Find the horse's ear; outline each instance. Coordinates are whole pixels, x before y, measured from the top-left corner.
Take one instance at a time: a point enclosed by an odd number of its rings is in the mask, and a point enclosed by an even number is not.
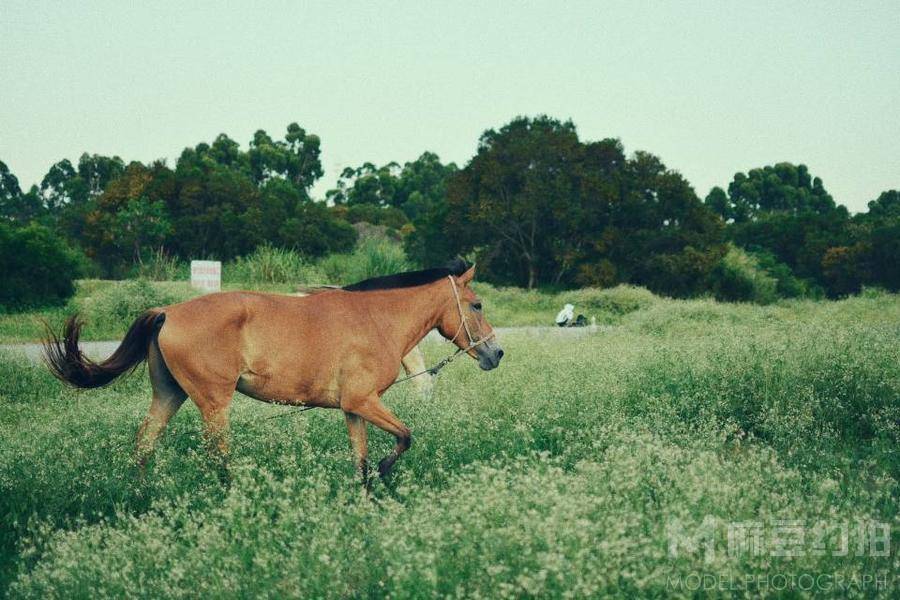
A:
[[[475,273],[475,265],[472,265],[463,273],[456,279],[461,285],[466,285],[473,280]]]

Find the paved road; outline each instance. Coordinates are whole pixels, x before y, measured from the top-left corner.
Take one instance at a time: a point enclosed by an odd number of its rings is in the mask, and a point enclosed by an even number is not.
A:
[[[550,335],[573,336],[584,335],[593,331],[604,331],[609,330],[610,326],[603,326],[579,328],[564,328],[540,326],[528,326],[524,327],[501,327],[495,328],[499,339],[508,333],[545,336]],[[119,346],[120,341],[87,341],[80,344],[82,351],[88,356],[95,359],[103,359],[109,356]],[[32,360],[40,360],[42,349],[41,344],[31,343],[23,344],[0,344],[0,351],[6,351],[16,353],[22,353]],[[432,331],[426,339],[431,340],[441,340],[440,335],[436,331]]]

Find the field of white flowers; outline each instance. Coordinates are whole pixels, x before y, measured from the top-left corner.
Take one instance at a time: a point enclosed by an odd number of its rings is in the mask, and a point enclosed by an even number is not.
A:
[[[149,403],[148,383],[141,373],[106,390],[77,393],[63,388],[42,369],[6,355],[0,363],[0,592],[13,597],[542,597],[694,597],[699,594],[894,597],[900,592],[900,518],[897,507],[900,490],[900,298],[874,294],[838,302],[800,302],[764,307],[716,304],[710,301],[655,301],[623,316],[616,325],[569,336],[556,332],[509,334],[502,340],[506,354],[502,367],[488,374],[461,360],[440,375],[432,399],[424,400],[400,385],[385,400],[413,430],[414,442],[387,484],[377,483],[369,500],[357,489],[343,417],[333,410],[269,419],[280,410],[239,396],[233,407],[232,485],[224,488],[206,462],[196,408],[189,404],[176,416],[145,479],[136,478],[131,459],[134,432]],[[370,434],[371,456],[376,459],[393,444],[387,435]],[[426,351],[437,359],[447,347],[431,342]]]

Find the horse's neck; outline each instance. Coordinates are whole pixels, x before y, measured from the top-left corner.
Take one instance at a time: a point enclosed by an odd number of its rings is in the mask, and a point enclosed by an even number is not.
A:
[[[373,298],[376,314],[372,316],[379,321],[379,328],[384,336],[389,337],[392,343],[404,356],[409,352],[435,327],[447,301],[438,282],[429,285],[380,291]]]

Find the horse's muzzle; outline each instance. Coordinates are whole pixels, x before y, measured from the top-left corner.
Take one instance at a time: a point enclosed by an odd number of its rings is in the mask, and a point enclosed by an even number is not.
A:
[[[478,356],[478,363],[480,368],[487,371],[498,367],[503,356],[504,352],[500,345],[493,341],[484,344],[476,348],[476,352]]]

